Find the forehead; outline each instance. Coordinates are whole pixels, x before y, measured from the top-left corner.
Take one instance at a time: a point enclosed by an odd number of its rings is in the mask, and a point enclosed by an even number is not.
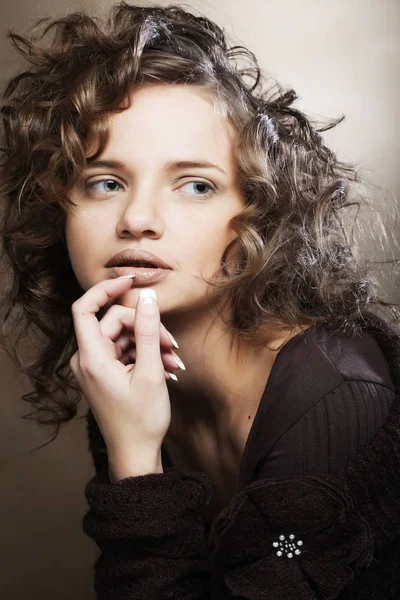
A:
[[[104,153],[107,157],[118,158],[125,161],[137,153],[142,159],[159,156],[164,158],[177,157],[188,158],[189,152],[198,158],[200,154],[205,160],[218,160],[227,166],[233,159],[233,149],[235,133],[220,104],[209,91],[199,85],[161,84],[141,85],[130,94],[130,106],[119,113],[113,114],[108,119],[110,135],[107,148]]]

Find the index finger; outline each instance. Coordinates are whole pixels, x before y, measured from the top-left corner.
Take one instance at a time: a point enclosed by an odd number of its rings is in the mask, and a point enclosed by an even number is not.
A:
[[[72,305],[71,309],[80,357],[101,360],[106,360],[110,358],[104,342],[104,337],[98,320],[96,314],[108,301],[130,287],[132,283],[132,279],[124,278],[103,280],[92,287]]]

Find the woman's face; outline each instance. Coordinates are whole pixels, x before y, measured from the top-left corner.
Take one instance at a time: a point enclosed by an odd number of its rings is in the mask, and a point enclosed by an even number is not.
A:
[[[85,291],[101,280],[111,278],[110,269],[105,266],[114,255],[124,249],[145,249],[163,259],[172,269],[165,278],[154,283],[133,287],[119,298],[118,304],[135,307],[141,287],[151,287],[156,291],[161,314],[179,314],[204,309],[207,286],[199,276],[211,277],[219,266],[224,249],[236,235],[228,225],[231,218],[243,208],[245,202],[237,184],[233,151],[234,131],[214,107],[213,101],[200,86],[155,84],[140,87],[133,92],[131,107],[109,118],[110,136],[108,144],[99,160],[120,162],[120,166],[108,167],[91,165],[85,172],[81,183],[77,182],[69,196],[79,207],[67,216],[66,237],[71,263],[77,279]],[[178,161],[209,162],[210,166],[169,165]]]

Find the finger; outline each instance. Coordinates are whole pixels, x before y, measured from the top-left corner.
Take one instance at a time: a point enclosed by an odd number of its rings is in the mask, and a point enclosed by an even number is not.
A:
[[[128,333],[124,334],[123,334],[114,342],[116,346],[120,349],[122,353],[132,350],[135,346],[133,342],[133,338],[132,334]]]
[[[141,290],[138,302],[137,302],[134,326],[134,333],[136,344],[136,361],[135,374],[151,375],[152,379],[158,380],[159,375],[164,377],[164,370],[161,358],[160,341],[160,314],[155,290],[150,288],[146,288]]]
[[[182,369],[175,360],[174,356],[177,355],[172,351],[161,351],[161,356],[164,368],[167,371],[176,371]],[[136,363],[136,349],[130,348],[123,352],[120,359],[123,364]]]
[[[130,338],[134,341],[134,321],[136,312],[135,308],[126,307],[121,305],[115,304],[110,307],[107,312],[100,321],[101,330],[104,336],[107,337],[113,341],[119,341],[123,334],[121,335],[125,327],[129,333]],[[166,349],[170,349],[174,347],[167,330],[164,325],[160,321],[160,346]]]
[[[128,279],[118,278],[119,279],[104,280],[95,285],[76,301],[72,305],[71,310],[73,318],[75,333],[79,350],[80,362],[87,364],[88,362],[95,363],[109,361],[110,357],[108,348],[101,330],[100,324],[95,314],[111,299],[120,295],[132,285],[132,280]]]
[[[177,381],[178,380],[177,376],[173,373],[167,372],[165,369],[164,374],[166,379],[169,380],[173,380]],[[130,372],[134,369],[136,365],[134,364],[127,364],[126,367],[126,372]]]

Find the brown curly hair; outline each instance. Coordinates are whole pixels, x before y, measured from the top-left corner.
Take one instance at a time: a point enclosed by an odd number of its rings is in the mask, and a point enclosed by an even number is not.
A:
[[[2,327],[2,344],[15,365],[27,376],[36,390],[21,397],[34,406],[34,411],[22,418],[35,418],[39,424],[56,425],[55,440],[61,424],[75,417],[81,397],[68,363],[77,346],[70,305],[84,293],[76,279],[70,263],[64,232],[66,216],[74,203],[67,196],[87,165],[89,136],[98,141],[97,158],[108,141],[108,117],[121,109],[134,86],[163,82],[169,84],[200,84],[209,90],[237,132],[236,155],[239,179],[247,202],[242,212],[229,223],[238,236],[224,251],[219,281],[211,282],[215,301],[229,299],[232,309],[228,326],[232,334],[257,344],[267,343],[274,328],[291,330],[299,324],[323,323],[327,328],[353,335],[368,324],[379,337],[395,340],[394,323],[399,318],[392,305],[377,296],[375,280],[340,218],[340,210],[367,202],[359,190],[357,168],[338,161],[334,153],[325,146],[321,133],[340,123],[343,117],[317,129],[304,113],[292,107],[297,95],[264,77],[253,53],[242,46],[229,46],[223,30],[207,18],[190,13],[179,6],[136,6],[120,2],[112,7],[106,21],[79,11],[55,20],[40,19],[33,28],[46,27],[38,36],[24,37],[8,30],[8,38],[30,66],[7,82],[1,101],[1,178],[3,261],[12,279],[3,300],[5,315]],[[36,350],[33,360],[23,359],[16,348],[33,329]],[[39,43],[49,31],[55,34],[50,44]],[[237,249],[239,258],[228,262],[228,255]],[[248,61],[248,66],[238,67],[237,60]],[[21,330],[14,341],[17,323]]]

